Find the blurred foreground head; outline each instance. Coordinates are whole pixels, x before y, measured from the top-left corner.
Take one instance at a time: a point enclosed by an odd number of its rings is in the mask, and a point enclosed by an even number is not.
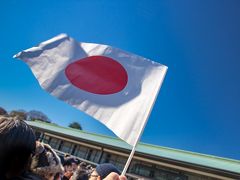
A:
[[[53,149],[48,145],[37,141],[36,146],[36,151],[32,159],[30,170],[31,171],[35,174],[41,177],[42,179],[47,180],[53,180],[55,175],[63,173],[64,169],[62,165],[59,157]]]
[[[30,126],[26,124],[23,120],[21,120],[17,117],[12,117],[0,116],[0,179],[3,178],[9,178],[17,176],[24,172],[28,167],[30,161],[31,155],[32,154],[34,153],[36,145],[35,140],[35,136],[33,131]]]

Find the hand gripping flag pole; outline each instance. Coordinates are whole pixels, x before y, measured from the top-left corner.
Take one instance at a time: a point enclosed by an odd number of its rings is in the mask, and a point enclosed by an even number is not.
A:
[[[141,137],[147,123],[149,118],[154,105],[160,90],[161,86],[166,74],[167,70],[166,68],[166,71],[165,71],[162,79],[159,84],[158,88],[157,93],[150,107],[149,111],[146,116],[146,120],[140,132],[136,142],[133,147],[130,154],[128,159],[122,172],[121,175],[125,176],[126,173],[131,162],[137,147],[137,144]]]

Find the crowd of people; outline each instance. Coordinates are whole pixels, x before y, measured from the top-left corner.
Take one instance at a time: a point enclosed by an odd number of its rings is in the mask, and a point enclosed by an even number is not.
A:
[[[27,123],[22,120],[18,119],[18,117],[0,116],[0,180],[126,180],[126,176],[121,176],[119,170],[113,165],[109,163],[99,164],[98,166],[94,167],[91,166],[70,155],[66,155],[63,157],[59,157],[55,151],[48,145],[38,141],[36,141],[34,133],[31,127]]]

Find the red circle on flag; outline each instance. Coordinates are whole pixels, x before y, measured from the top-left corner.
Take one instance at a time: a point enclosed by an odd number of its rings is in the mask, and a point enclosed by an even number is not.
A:
[[[124,89],[126,85],[128,80],[128,76],[126,71],[120,63],[113,59],[105,56],[91,56],[84,58],[80,59],[70,64],[66,67],[65,72],[66,76],[71,83],[75,86],[82,90],[96,94],[100,94],[104,95],[117,93]]]

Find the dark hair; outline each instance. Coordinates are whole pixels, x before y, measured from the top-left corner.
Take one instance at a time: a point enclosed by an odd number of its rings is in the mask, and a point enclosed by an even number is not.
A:
[[[30,171],[39,176],[43,179],[48,179],[52,176],[54,176],[58,173],[62,173],[64,170],[64,169],[61,163],[60,159],[54,150],[47,144],[42,143],[38,141],[36,143],[36,151],[33,157],[32,158],[31,166],[30,167]]]
[[[72,176],[72,180],[88,180],[89,178],[90,173],[89,170],[88,171],[85,167],[81,166],[81,163],[80,165],[77,170],[76,170]]]
[[[78,165],[80,164],[80,160],[79,160],[76,158],[72,156],[66,156],[68,157],[64,158],[63,166],[69,166],[73,164],[71,163],[74,163]]]
[[[0,172],[0,176],[6,176],[7,173],[9,177],[10,176],[16,176],[23,172],[27,167],[32,153],[34,153],[36,144],[35,143],[35,136],[33,131],[30,126],[26,124],[23,120],[19,120],[18,117],[12,117],[0,116]]]

